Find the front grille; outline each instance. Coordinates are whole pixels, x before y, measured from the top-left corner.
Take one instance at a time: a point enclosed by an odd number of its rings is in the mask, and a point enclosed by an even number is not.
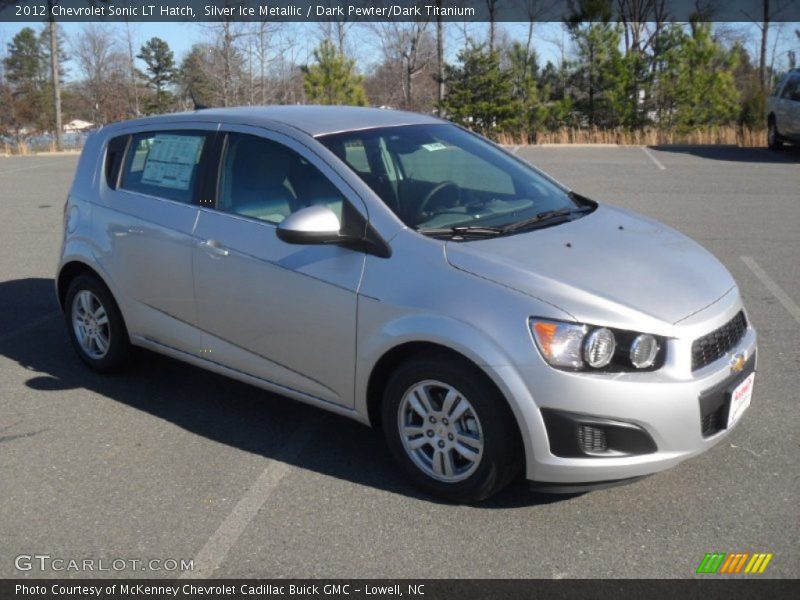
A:
[[[747,323],[743,311],[740,311],[733,319],[718,329],[694,341],[692,347],[692,371],[697,370],[717,360],[737,345],[744,335],[747,327]]]
[[[582,450],[587,453],[593,453],[604,452],[608,449],[605,432],[602,429],[586,425],[580,425],[578,428],[578,436],[579,444]]]
[[[725,428],[723,422],[724,414],[726,406],[723,404],[722,406],[706,414],[702,417],[701,426],[703,437],[709,437]]]

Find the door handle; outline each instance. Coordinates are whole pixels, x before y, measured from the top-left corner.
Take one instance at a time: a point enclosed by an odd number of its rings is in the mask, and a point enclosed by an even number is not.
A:
[[[228,256],[229,250],[223,246],[216,240],[211,239],[209,240],[204,240],[199,243],[199,246],[203,248],[207,253],[213,256],[217,256],[221,257]]]

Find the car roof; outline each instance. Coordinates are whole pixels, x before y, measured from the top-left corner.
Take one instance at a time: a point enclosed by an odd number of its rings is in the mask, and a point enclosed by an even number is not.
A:
[[[346,106],[296,105],[277,105],[225,108],[211,108],[126,121],[124,125],[152,125],[161,127],[185,121],[205,120],[260,126],[281,123],[302,131],[312,136],[316,136],[358,130],[416,124],[440,124],[446,122],[435,117],[412,112],[390,109]]]

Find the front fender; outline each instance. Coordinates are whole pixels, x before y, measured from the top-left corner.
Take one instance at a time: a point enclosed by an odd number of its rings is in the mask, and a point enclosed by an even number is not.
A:
[[[356,385],[355,408],[364,421],[369,419],[368,386],[371,374],[381,358],[393,349],[408,343],[429,343],[445,347],[460,354],[478,366],[492,381],[504,396],[517,422],[527,458],[533,455],[532,431],[541,430],[541,417],[532,397],[514,363],[504,350],[488,335],[470,324],[451,317],[428,314],[407,314],[385,322],[372,330],[370,326],[376,314],[382,312],[379,302],[366,300],[374,305],[359,307],[359,345],[356,369]]]

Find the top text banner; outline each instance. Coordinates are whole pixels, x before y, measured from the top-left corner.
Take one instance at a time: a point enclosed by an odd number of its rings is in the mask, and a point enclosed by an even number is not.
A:
[[[764,20],[764,0],[642,0],[624,2],[607,0],[608,13],[575,13],[573,8],[581,3],[567,0],[0,0],[0,22],[25,22],[54,20],[59,22],[170,21],[179,22],[240,21],[398,21],[507,22],[542,22],[575,19],[584,21],[601,20],[640,22],[685,22],[697,19],[720,22],[759,22]],[[769,20],[775,22],[800,22],[800,0],[770,0]]]

